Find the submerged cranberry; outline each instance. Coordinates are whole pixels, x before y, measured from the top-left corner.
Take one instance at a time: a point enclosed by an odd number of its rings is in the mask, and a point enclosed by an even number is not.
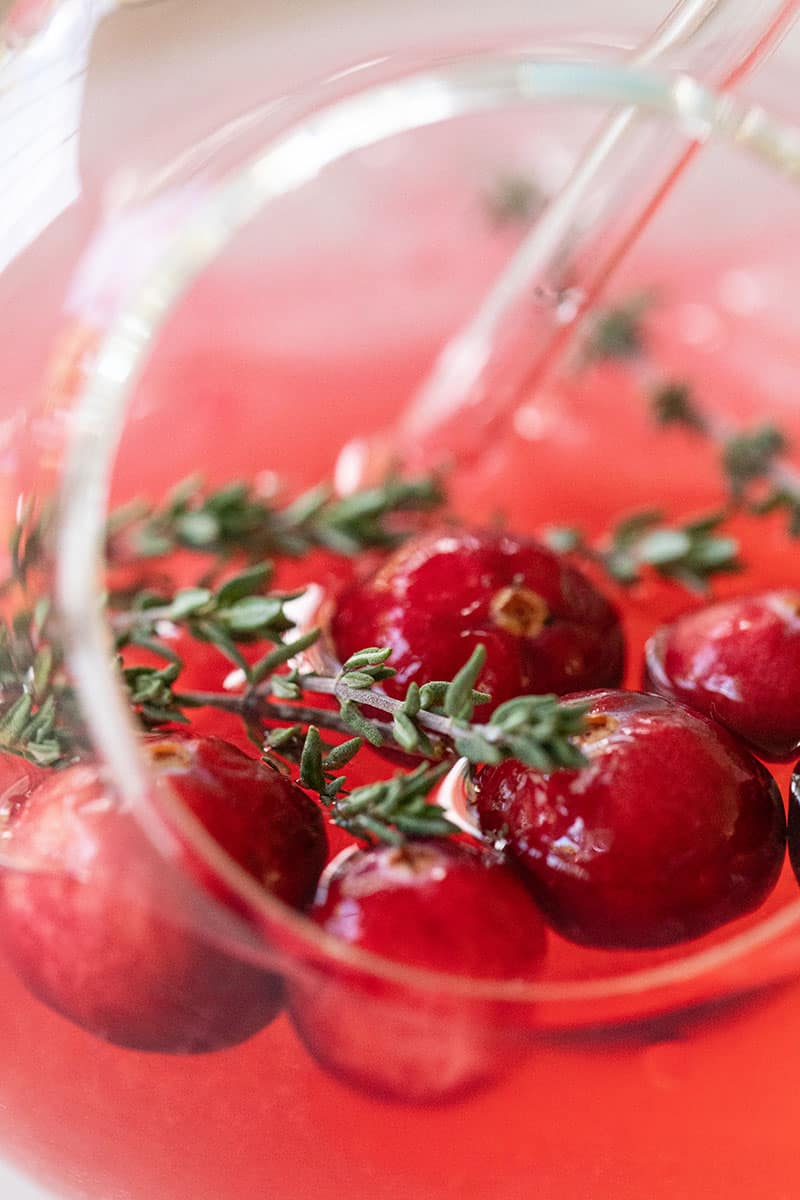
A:
[[[8,867],[0,873],[0,938],[12,964],[37,997],[74,1022],[112,1042],[136,1049],[166,1052],[207,1051],[239,1042],[267,1024],[283,1006],[282,983],[278,978],[226,954],[192,928],[192,902],[181,896],[179,880],[145,843],[134,819],[114,798],[97,766],[79,765],[53,774],[7,817],[4,833]],[[325,859],[326,841],[320,814],[313,802],[284,778],[215,738],[153,738],[148,741],[156,772],[169,774],[174,790],[221,846],[259,883],[292,906],[310,901]],[[227,900],[225,890],[186,846],[179,861],[208,889]]]
[[[477,773],[475,803],[483,830],[506,838],[508,850],[524,868],[531,887],[552,925],[563,935],[581,944],[609,948],[659,947],[691,939],[756,908],[777,882],[785,850],[785,816],[774,779],[730,734],[703,717],[657,696],[606,691],[588,694],[590,731],[582,738],[587,767],[542,774],[511,760]]]
[[[474,978],[510,978],[529,975],[544,954],[544,928],[538,913],[515,873],[494,854],[462,843],[431,839],[411,842],[398,847],[384,845],[347,856],[321,889],[309,916],[325,930],[351,943],[401,963]]]
[[[327,839],[320,807],[285,776],[265,766],[220,738],[152,735],[147,739],[149,754],[159,774],[167,776],[173,790],[219,844],[248,873],[267,890],[292,907],[305,908],[312,902],[327,856]]]
[[[537,974],[545,947],[543,918],[516,874],[493,853],[452,842],[425,840],[399,847],[383,846],[347,855],[322,887],[310,915],[322,928],[351,945],[403,964],[478,980],[531,979]],[[511,1037],[503,1044],[503,1019],[484,1002],[450,996],[440,989],[412,991],[407,985],[352,970],[333,973],[290,989],[290,1011],[296,1027],[309,1050],[322,1065],[349,1083],[386,1098],[428,1103],[465,1093],[499,1073],[509,1063]]]
[[[783,761],[800,753],[800,591],[774,590],[757,595],[727,601],[693,612],[658,630],[646,645],[647,684],[659,693],[678,700],[724,724],[749,743],[764,758]]]
[[[625,652],[618,613],[581,572],[539,543],[502,532],[455,530],[426,534],[404,544],[369,579],[352,584],[340,597],[330,630],[339,655],[343,659],[360,648],[372,645],[392,647],[391,665],[399,673],[384,685],[391,695],[403,695],[410,682],[452,678],[479,642],[487,647],[487,661],[478,686],[491,693],[494,705],[522,693],[565,692],[620,683]]]
[[[6,821],[37,786],[47,778],[48,774],[47,770],[14,754],[8,753],[0,753],[0,821]]]

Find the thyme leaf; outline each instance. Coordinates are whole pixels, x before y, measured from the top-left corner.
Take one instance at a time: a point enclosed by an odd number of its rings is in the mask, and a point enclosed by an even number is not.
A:
[[[788,439],[778,427],[772,424],[765,424],[752,430],[739,432],[727,438],[721,448],[721,463],[733,498],[739,502],[745,499],[748,485],[769,475],[778,460],[789,448]]]
[[[496,226],[527,225],[543,208],[546,198],[537,183],[527,175],[520,173],[507,173],[498,178],[485,197],[486,209],[491,220]]]
[[[630,360],[639,357],[645,349],[645,337],[643,319],[652,302],[652,296],[648,293],[637,293],[621,303],[613,305],[597,313],[590,322],[583,347],[582,362],[587,363],[612,360]]]
[[[0,746],[5,751],[16,754],[40,766],[51,766],[70,760],[80,747],[76,731],[74,697],[64,675],[61,659],[49,632],[48,622],[41,609],[17,611],[11,623],[0,619]]]
[[[706,419],[697,405],[690,385],[682,381],[668,380],[652,388],[650,392],[650,405],[653,416],[657,423],[663,426],[678,425],[703,433],[709,432]]]
[[[678,425],[703,436],[717,448],[722,476],[732,505],[757,517],[781,510],[787,515],[787,532],[791,538],[800,537],[800,473],[784,460],[792,447],[785,433],[773,420],[751,428],[734,430],[704,411],[689,383],[667,377],[653,380],[654,366],[645,361],[646,342],[642,321],[651,297],[638,293],[626,301],[601,311],[593,318],[584,346],[582,362],[624,358],[640,376],[653,418],[660,425]],[[697,586],[697,579],[690,566],[691,586]]]

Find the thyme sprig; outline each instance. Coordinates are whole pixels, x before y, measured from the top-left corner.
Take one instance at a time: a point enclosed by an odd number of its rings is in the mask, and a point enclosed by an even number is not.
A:
[[[571,553],[597,564],[619,585],[629,587],[640,582],[646,569],[650,569],[663,578],[679,582],[693,592],[707,592],[711,580],[718,574],[742,570],[737,539],[720,532],[729,514],[724,510],[684,522],[670,523],[659,509],[637,511],[621,520],[599,544],[591,544],[578,527],[552,527],[544,533],[545,541],[558,552]]]
[[[397,772],[389,779],[357,787],[351,791],[346,790],[346,777],[336,773],[356,755],[363,744],[360,738],[351,739],[337,746],[330,746],[324,742],[316,726],[311,725],[299,753],[300,781],[305,787],[318,793],[321,801],[330,811],[332,821],[353,835],[369,842],[380,841],[398,844],[408,837],[445,837],[457,832],[457,827],[447,819],[441,806],[429,800],[430,795],[452,765],[448,762],[433,765],[423,762],[410,772]]]
[[[20,609],[9,623],[0,619],[0,746],[4,751],[14,753],[40,766],[49,766],[69,760],[77,749],[76,726],[69,718],[74,709],[74,698],[63,673],[60,657],[46,630],[49,606],[44,601],[32,609]]]
[[[293,668],[287,675],[275,675],[241,694],[174,691],[174,671],[135,676],[133,682],[146,687],[166,682],[171,690],[158,696],[165,721],[174,719],[169,710],[208,705],[239,714],[251,734],[256,728],[265,761],[274,766],[295,764],[302,784],[315,792],[330,811],[332,821],[360,838],[394,841],[406,836],[446,836],[454,831],[442,810],[428,801],[428,796],[460,755],[475,764],[494,764],[513,757],[541,771],[578,768],[585,763],[578,739],[585,728],[586,705],[561,701],[556,695],[522,696],[500,705],[484,724],[472,720],[474,709],[491,698],[473,687],[486,662],[485,648],[480,644],[452,680],[410,684],[403,698],[390,697],[377,686],[395,673],[386,664],[390,656],[388,648],[368,647],[351,656],[336,675],[322,675]],[[367,742],[377,748],[393,748],[426,760],[416,769],[348,792],[342,770]],[[150,692],[135,694],[147,718],[157,718]],[[338,700],[338,710],[313,705],[313,694],[331,696]],[[347,737],[338,745],[323,741],[321,729]],[[278,683],[290,679],[292,700],[285,701]]]
[[[523,173],[514,172],[501,175],[487,192],[485,198],[486,210],[493,224],[498,226],[527,225],[537,216],[546,202],[546,197],[541,188],[533,178]]]
[[[800,537],[800,473],[785,461],[791,447],[790,439],[775,422],[766,422],[749,428],[733,429],[725,422],[704,411],[687,381],[659,377],[646,359],[647,339],[644,319],[652,302],[652,296],[637,293],[626,302],[614,305],[595,316],[587,332],[582,357],[584,363],[593,361],[624,360],[641,375],[643,393],[647,398],[652,416],[658,424],[681,426],[705,438],[715,446],[731,506],[758,517],[780,510],[787,516],[787,531],[792,538]]]
[[[336,798],[331,805],[331,817],[333,822],[354,836],[369,841],[380,841],[399,844],[408,837],[446,837],[458,832],[458,828],[446,816],[441,806],[430,800],[430,795],[450,768],[450,762],[434,765],[423,763],[408,773],[397,773],[387,780],[360,786]]]
[[[272,555],[299,557],[320,546],[341,554],[354,555],[367,548],[393,546],[403,535],[391,522],[398,514],[425,511],[440,506],[444,497],[438,482],[432,475],[413,479],[391,478],[382,484],[339,499],[328,486],[316,487],[283,506],[260,494],[253,485],[239,480],[213,490],[206,490],[201,477],[195,475],[177,485],[159,506],[137,500],[112,514],[109,524],[109,556],[112,560],[128,557],[149,558],[163,556],[179,548],[228,559],[232,554],[256,563]]]
[[[471,720],[475,708],[491,699],[472,686],[485,665],[486,649],[480,644],[452,680],[410,685],[403,699],[391,698],[373,688],[392,671],[384,665],[389,657],[388,649],[368,647],[350,658],[336,677],[298,676],[302,690],[333,694],[340,702],[339,714],[323,709],[276,707],[262,691],[259,699],[261,720],[301,718],[285,729],[268,731],[265,738],[265,756],[269,762],[275,753],[300,766],[300,779],[329,808],[333,822],[359,838],[396,842],[406,836],[447,836],[456,830],[441,808],[428,798],[458,755],[475,764],[495,764],[512,757],[544,772],[562,768],[577,769],[586,762],[576,738],[585,730],[586,705],[562,702],[555,695],[521,696],[499,706],[484,725]],[[389,745],[440,763],[427,761],[410,773],[396,773],[390,778],[346,792],[346,778],[338,770],[355,756],[365,741],[379,747]],[[357,736],[333,747],[323,741],[319,728],[357,730]],[[366,716],[371,707],[393,716],[392,724]],[[363,675],[368,686],[352,687],[353,675]]]
[[[787,531],[792,538],[800,536],[800,474],[784,460],[791,449],[790,440],[782,429],[771,421],[746,429],[733,430],[703,413],[697,401],[686,384],[661,387],[651,395],[651,409],[656,420],[662,424],[679,424],[703,436],[716,446],[731,506],[757,516],[780,510],[788,516]]]
[[[584,759],[572,739],[583,730],[584,707],[551,694],[519,697],[500,705],[484,723],[472,721],[474,708],[490,701],[487,693],[476,691],[472,685],[485,664],[486,649],[480,644],[452,680],[426,682],[421,688],[412,681],[403,698],[391,697],[373,686],[354,688],[345,682],[346,669],[333,676],[295,670],[290,675],[297,698],[286,702],[276,696],[275,683],[282,676],[273,676],[263,684],[244,693],[189,692],[175,696],[193,707],[208,705],[267,722],[309,725],[355,735],[377,748],[392,747],[413,755],[434,760],[464,756],[476,763],[496,763],[512,757],[541,770],[582,766]],[[338,700],[338,709],[316,707],[308,701],[312,694],[331,696]],[[358,654],[375,653],[388,658],[385,649],[370,648]],[[407,718],[398,724],[403,732],[398,735],[397,717]],[[368,714],[384,713],[383,719]]]
[[[681,426],[702,433],[708,433],[707,420],[697,405],[690,385],[684,381],[671,379],[664,382],[659,382],[649,391],[649,401],[652,415],[657,423],[662,426]]]
[[[582,765],[585,760],[571,739],[583,729],[584,707],[561,701],[556,695],[522,696],[500,705],[485,723],[472,721],[475,708],[489,702],[490,696],[473,688],[486,662],[486,648],[479,644],[451,681],[431,681],[420,687],[412,682],[401,700],[371,688],[353,688],[345,682],[346,670],[335,677],[313,675],[301,676],[303,690],[333,695],[340,703],[338,728],[341,724],[377,747],[389,745],[423,757],[463,756],[475,763],[495,763],[514,757],[542,771]],[[365,710],[376,709],[392,717],[392,724],[366,716]],[[330,713],[321,711],[319,724],[329,724]],[[384,655],[385,651],[372,648],[359,654],[374,653]]]
[[[637,292],[622,302],[610,306],[594,314],[589,323],[583,345],[581,359],[583,364],[602,361],[635,359],[643,353],[646,343],[644,325],[644,317],[654,301],[650,292]]]
[[[264,679],[266,675],[312,645],[319,638],[319,629],[313,629],[287,644],[282,636],[294,628],[294,622],[287,614],[286,605],[304,594],[304,589],[287,592],[264,592],[272,576],[272,563],[264,562],[249,567],[229,578],[215,590],[207,587],[181,588],[170,599],[143,591],[131,610],[121,613],[112,613],[111,619],[116,631],[116,645],[118,650],[129,644],[139,645],[167,658],[175,658],[158,636],[160,623],[164,621],[184,626],[196,640],[212,644],[242,672],[247,683],[253,685]],[[276,647],[253,665],[246,660],[239,647],[255,641],[270,641]]]
[[[134,591],[128,609],[117,609],[118,594],[108,597],[117,655],[133,644],[160,658],[158,665],[119,665],[132,709],[147,730],[187,721],[190,709],[209,705],[240,716],[248,733],[272,766],[295,764],[301,783],[317,793],[334,821],[361,839],[396,842],[410,836],[449,836],[455,828],[430,794],[460,755],[479,765],[514,757],[543,771],[584,764],[578,738],[585,725],[585,707],[561,702],[556,696],[523,696],[502,705],[484,722],[474,720],[475,712],[491,698],[476,687],[486,664],[486,649],[479,644],[452,679],[411,683],[400,697],[388,696],[381,685],[394,676],[389,647],[365,647],[329,675],[304,668],[303,655],[321,635],[317,628],[298,632],[287,606],[303,592],[272,592],[272,562],[248,560],[263,545],[278,553],[303,554],[313,545],[327,545],[345,553],[369,545],[393,543],[399,532],[384,523],[393,513],[431,504],[439,497],[430,484],[393,482],[338,502],[321,490],[265,518],[265,503],[239,484],[208,494],[184,484],[161,509],[116,514],[108,534],[113,545],[143,543],[155,553],[183,544],[209,550],[223,567],[233,555],[244,558],[248,565],[215,585],[208,581],[164,595],[145,589]],[[0,745],[43,764],[61,766],[84,749],[68,731],[81,729],[73,698],[42,611],[22,609],[11,625],[0,625]],[[242,691],[198,692],[181,688],[183,664],[167,638],[164,623],[183,626],[194,639],[211,645],[241,671]],[[346,766],[365,744],[401,750],[422,760],[414,770],[396,772],[389,778],[348,791]],[[12,544],[13,582],[25,592],[25,563],[38,564],[37,533],[23,530]],[[270,644],[256,663],[249,662],[242,649],[256,641]],[[270,527],[256,534],[251,525],[257,512]],[[345,736],[343,741],[324,742],[321,729]],[[334,707],[312,702],[315,695],[334,699]]]
[[[122,678],[128,690],[129,700],[145,727],[150,729],[170,723],[189,723],[183,708],[191,705],[191,698],[175,693],[174,688],[182,667],[181,661],[172,661],[162,668],[146,666],[122,667]]]
[[[479,644],[452,679],[410,683],[401,698],[389,696],[380,685],[395,676],[389,647],[366,647],[353,654],[331,675],[302,668],[302,656],[321,636],[316,628],[297,634],[284,606],[299,595],[264,592],[271,579],[270,564],[253,564],[215,588],[183,588],[170,598],[143,591],[131,611],[111,614],[117,630],[118,650],[133,642],[163,657],[164,666],[136,666],[122,669],[132,705],[147,729],[187,719],[186,710],[206,705],[237,714],[266,761],[274,766],[295,765],[302,783],[316,792],[334,821],[358,837],[394,841],[406,836],[435,836],[453,833],[453,826],[428,798],[446,768],[460,755],[475,763],[497,763],[512,756],[542,771],[579,766],[585,762],[575,738],[584,728],[585,707],[563,704],[555,695],[522,697],[502,705],[484,723],[474,721],[475,711],[492,698],[476,686],[486,664],[486,649]],[[236,693],[180,690],[181,663],[160,633],[163,621],[184,626],[193,637],[210,644],[241,669],[243,690]],[[376,748],[392,748],[426,760],[419,769],[348,793],[342,769],[366,742]],[[254,664],[245,660],[240,646],[255,639],[272,642],[271,649]],[[347,736],[342,745],[324,743],[320,730]],[[333,698],[335,708],[313,703],[314,695]]]

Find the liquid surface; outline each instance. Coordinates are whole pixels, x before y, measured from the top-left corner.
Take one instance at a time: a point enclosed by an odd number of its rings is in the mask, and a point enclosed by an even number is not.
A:
[[[418,1111],[375,1103],[324,1076],[302,1049],[285,1017],[241,1047],[197,1058],[139,1055],[91,1039],[36,1002],[3,970],[0,982],[5,1031],[0,1043],[0,1133],[11,1154],[71,1197],[161,1200],[241,1200],[246,1197],[388,1200],[516,1200],[533,1194],[566,1200],[764,1197],[779,1200],[796,1194],[789,1135],[800,1115],[794,1080],[800,1071],[800,985],[795,984],[618,1029],[546,1035],[519,1071],[475,1099],[441,1109]],[[215,273],[171,323],[140,388],[115,480],[115,499],[162,488],[202,464],[210,483],[278,468],[292,492],[328,474],[345,439],[389,424],[427,368],[438,344],[511,247],[508,233],[487,234],[484,215],[466,208],[453,227],[452,211],[429,195],[429,241],[408,253],[394,310],[404,321],[361,323],[332,303],[342,282],[342,262],[334,253],[303,270],[287,258],[265,305],[259,282],[242,270]],[[597,536],[625,512],[657,503],[673,516],[691,516],[719,505],[721,493],[714,452],[689,433],[654,430],[642,401],[640,377],[624,364],[572,369],[535,398],[523,399],[504,435],[491,442],[478,465],[451,477],[452,507],[467,519],[485,524],[500,513],[514,530],[535,532],[548,523],[578,524]],[[660,371],[690,379],[708,407],[743,422],[766,410],[797,433],[796,316],[759,308],[758,295],[774,295],[776,277],[763,246],[690,264],[661,258],[640,263],[625,287],[656,286],[660,297],[649,324],[653,360]],[[800,582],[800,562],[778,517],[733,523],[749,566],[747,579],[723,579],[717,594]],[[676,584],[650,584],[622,597],[629,645],[629,685],[640,681],[641,646],[656,625],[697,602]],[[553,938],[546,968],[549,978],[594,978],[659,958],[586,952]],[[437,237],[463,237],[473,231],[484,251],[452,271],[452,256],[436,257]],[[348,290],[367,300],[387,261],[349,274]],[[798,894],[787,869],[769,910]],[[300,308],[304,321],[292,324],[284,314]],[[303,580],[303,568],[292,567],[285,580]],[[791,964],[797,947],[787,942],[782,952]],[[227,420],[224,444],[217,436],[221,414]]]

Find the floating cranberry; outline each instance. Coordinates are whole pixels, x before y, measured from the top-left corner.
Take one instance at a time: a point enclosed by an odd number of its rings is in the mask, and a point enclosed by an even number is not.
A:
[[[589,731],[582,738],[587,767],[542,774],[511,760],[477,772],[475,804],[483,830],[507,839],[507,849],[524,869],[533,892],[552,925],[567,938],[586,945],[607,948],[641,948],[666,946],[694,938],[757,908],[778,880],[785,849],[785,817],[779,791],[772,777],[729,733],[705,718],[657,696],[600,690],[580,698],[590,702]]]
[[[764,758],[780,761],[794,757],[800,752],[800,591],[774,590],[753,596],[722,602],[688,614],[657,631],[645,646],[647,684],[660,694],[676,699],[720,722],[747,741]]]
[[[531,979],[538,973],[545,946],[543,918],[516,874],[493,853],[452,842],[425,840],[399,847],[383,846],[345,856],[322,887],[310,915],[321,927],[350,944],[401,964],[477,980]],[[401,976],[390,979],[354,969],[335,968],[290,989],[290,1013],[307,1048],[324,1067],[348,1083],[385,1098],[421,1103],[437,1102],[470,1091],[499,1074],[521,1051],[510,1035],[503,1039],[503,1021],[486,1000],[447,994],[446,988],[411,988]]]
[[[145,842],[133,817],[112,796],[97,766],[78,765],[54,774],[8,815],[4,831],[6,861],[19,863],[0,872],[0,937],[11,963],[36,995],[71,1021],[114,1043],[143,1050],[167,1052],[207,1051],[239,1042],[267,1024],[283,1006],[281,980],[218,949],[192,928],[191,911],[168,867]],[[216,738],[154,738],[147,740],[156,771],[169,775],[173,789],[221,846],[264,887],[291,905],[302,906],[312,898],[326,855],[326,836],[317,806],[289,781]],[[225,901],[231,898],[208,866],[201,867],[194,852],[185,846],[182,863],[205,888]]]
[[[491,693],[494,706],[518,694],[560,692],[620,684],[624,659],[623,636],[617,612],[581,572],[539,543],[503,532],[455,530],[430,533],[408,541],[369,578],[351,585],[340,597],[330,631],[341,659],[368,645],[389,646],[393,650],[390,664],[399,673],[384,684],[390,695],[403,696],[409,682],[452,678],[479,642],[487,647],[487,662],[478,686]]]

